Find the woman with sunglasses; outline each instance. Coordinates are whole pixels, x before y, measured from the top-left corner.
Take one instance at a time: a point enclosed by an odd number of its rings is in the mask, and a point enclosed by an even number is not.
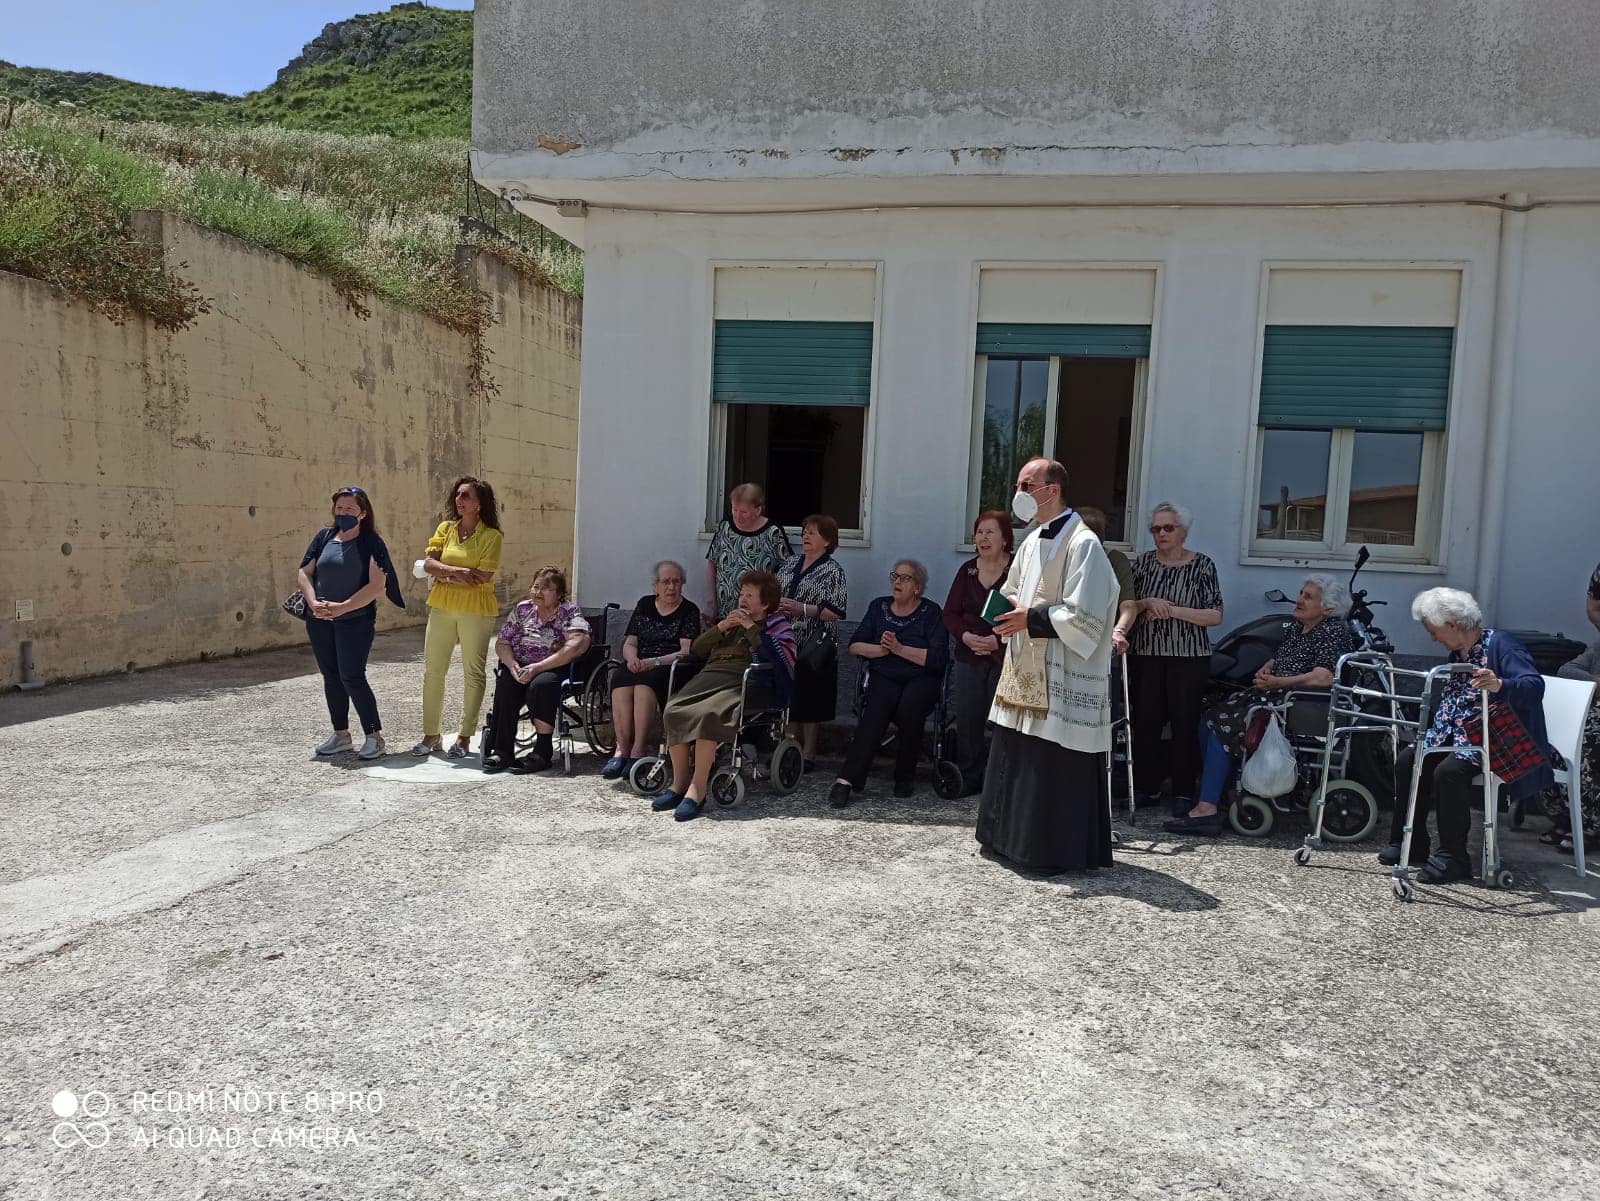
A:
[[[862,790],[873,758],[891,721],[898,730],[893,791],[897,798],[913,794],[913,775],[922,745],[922,729],[937,700],[948,655],[949,636],[944,626],[942,608],[923,596],[928,580],[928,571],[918,560],[898,560],[891,573],[892,594],[872,600],[855,632],[848,652],[867,662],[868,679],[857,729],[845,753],[842,770],[829,792],[829,805],[842,809],[850,803],[852,792]]]
[[[1135,758],[1135,788],[1141,803],[1149,803],[1159,791],[1164,768],[1159,756],[1149,752],[1160,744],[1163,727],[1170,724],[1171,742],[1166,769],[1171,782],[1173,815],[1188,813],[1193,806],[1200,761],[1198,738],[1202,697],[1209,679],[1211,647],[1207,630],[1222,623],[1223,602],[1215,565],[1210,558],[1185,546],[1192,520],[1188,508],[1165,500],[1154,507],[1149,523],[1155,548],[1138,556],[1133,565],[1135,600],[1121,604],[1112,641],[1119,652],[1131,644],[1129,663],[1134,745],[1147,749]]]
[[[366,737],[357,757],[368,761],[386,753],[375,695],[366,679],[366,666],[375,635],[376,599],[383,593],[399,608],[406,607],[387,548],[377,533],[372,503],[361,488],[347,487],[332,493],[332,525],[319,531],[309,545],[298,572],[298,585],[304,601],[308,636],[324,683],[325,697],[333,728],[332,735],[315,748],[317,756],[330,756],[353,749],[348,712],[353,701]]]
[[[463,758],[470,752],[470,739],[477,725],[486,688],[488,651],[496,630],[499,607],[492,583],[499,566],[502,544],[494,492],[488,483],[469,476],[457,479],[450,492],[445,510],[452,515],[441,522],[427,545],[423,569],[434,581],[427,600],[429,611],[424,650],[423,714],[424,736],[412,749],[421,758],[441,751],[445,680],[456,645],[460,645],[464,677],[462,721],[456,738],[446,754],[451,758]]]

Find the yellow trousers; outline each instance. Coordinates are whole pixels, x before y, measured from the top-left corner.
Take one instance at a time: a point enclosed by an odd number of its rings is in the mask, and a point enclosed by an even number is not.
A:
[[[441,733],[446,678],[454,649],[460,644],[464,673],[464,704],[459,736],[468,739],[476,732],[486,687],[486,662],[490,644],[498,627],[498,616],[482,616],[431,608],[425,632],[423,699],[423,733],[430,738]]]

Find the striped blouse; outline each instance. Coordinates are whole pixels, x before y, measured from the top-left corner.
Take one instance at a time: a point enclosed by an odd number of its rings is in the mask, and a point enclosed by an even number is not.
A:
[[[1178,608],[1223,610],[1223,601],[1215,565],[1206,555],[1196,552],[1188,564],[1171,566],[1160,563],[1154,551],[1148,551],[1134,559],[1133,570],[1136,599],[1161,598]],[[1131,650],[1140,655],[1182,657],[1201,657],[1211,655],[1208,629],[1176,618],[1158,620],[1142,617],[1132,631]]]

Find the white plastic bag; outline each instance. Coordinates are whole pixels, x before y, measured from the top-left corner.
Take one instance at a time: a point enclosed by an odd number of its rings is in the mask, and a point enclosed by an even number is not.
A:
[[[1241,786],[1246,793],[1265,799],[1275,798],[1291,792],[1296,785],[1298,773],[1294,756],[1278,715],[1274,712],[1256,750],[1245,763],[1241,775]]]

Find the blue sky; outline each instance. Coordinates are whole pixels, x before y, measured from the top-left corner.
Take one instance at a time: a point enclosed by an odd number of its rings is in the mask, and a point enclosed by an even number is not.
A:
[[[358,12],[384,11],[390,0],[7,0],[0,26],[0,59],[19,65],[102,72],[141,82],[238,94],[268,86],[282,67],[329,22],[346,19]],[[435,8],[471,9],[473,0],[429,0]]]

